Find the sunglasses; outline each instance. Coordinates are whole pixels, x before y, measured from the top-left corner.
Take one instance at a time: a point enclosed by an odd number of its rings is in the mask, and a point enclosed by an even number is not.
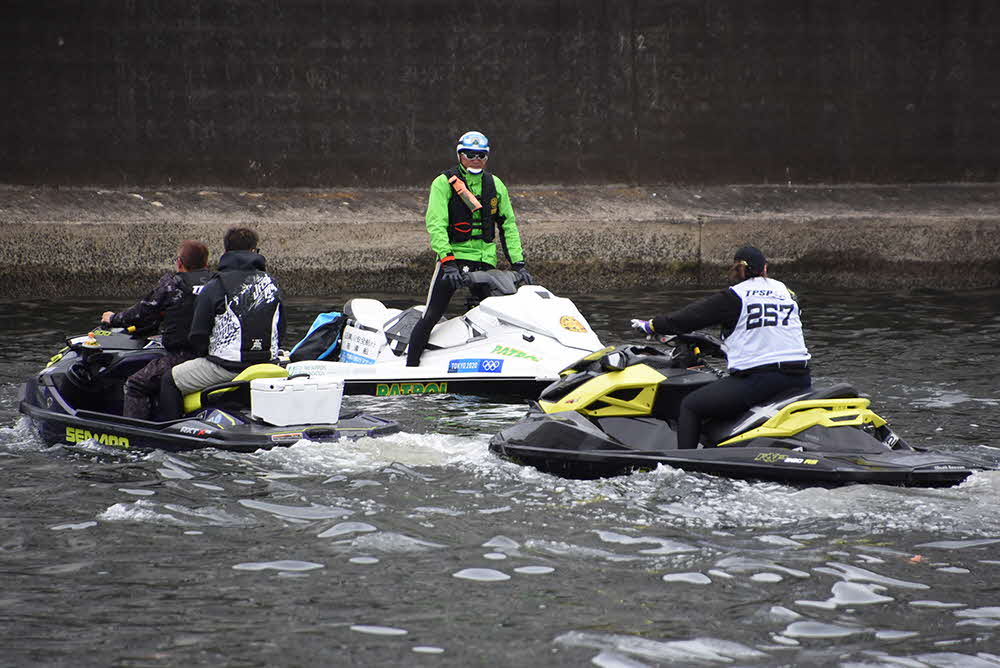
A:
[[[488,152],[482,151],[461,151],[460,154],[464,157],[471,160],[475,159],[479,159],[484,160],[488,158]]]

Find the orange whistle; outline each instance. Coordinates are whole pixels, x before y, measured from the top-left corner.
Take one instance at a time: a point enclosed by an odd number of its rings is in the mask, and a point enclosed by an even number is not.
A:
[[[454,190],[465,203],[469,207],[470,211],[474,212],[482,208],[481,204],[471,191],[469,191],[464,182],[456,176],[452,176],[449,180]]]

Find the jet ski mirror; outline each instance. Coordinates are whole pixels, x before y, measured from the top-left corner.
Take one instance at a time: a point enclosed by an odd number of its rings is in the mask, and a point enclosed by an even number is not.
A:
[[[607,371],[619,371],[625,369],[627,364],[625,355],[619,351],[613,351],[602,357],[600,363],[602,370]]]

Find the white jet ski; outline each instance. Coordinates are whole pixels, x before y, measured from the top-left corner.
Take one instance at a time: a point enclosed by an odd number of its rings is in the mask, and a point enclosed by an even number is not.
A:
[[[345,379],[345,393],[384,396],[448,393],[519,399],[536,396],[544,387],[559,378],[559,372],[582,357],[604,347],[573,302],[537,285],[516,286],[517,274],[509,271],[494,270],[466,273],[466,284],[472,296],[466,305],[471,307],[464,315],[439,322],[432,331],[419,367],[406,367],[406,351],[410,333],[423,314],[423,304],[404,310],[389,308],[376,299],[353,298],[344,306],[345,322],[338,361],[308,360],[288,363],[288,375],[335,376]]]

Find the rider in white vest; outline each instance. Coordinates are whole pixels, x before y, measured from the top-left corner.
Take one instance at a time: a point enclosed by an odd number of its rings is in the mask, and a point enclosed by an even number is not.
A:
[[[784,391],[808,389],[811,385],[809,366],[810,355],[804,341],[799,307],[793,295],[782,282],[767,277],[766,259],[760,250],[748,246],[736,251],[731,277],[737,282],[729,288],[699,300],[677,311],[648,320],[632,319],[632,327],[646,334],[681,334],[714,325],[721,325],[730,376],[692,392],[682,400],[678,417],[678,449],[698,448],[701,421],[708,417],[733,417]]]

